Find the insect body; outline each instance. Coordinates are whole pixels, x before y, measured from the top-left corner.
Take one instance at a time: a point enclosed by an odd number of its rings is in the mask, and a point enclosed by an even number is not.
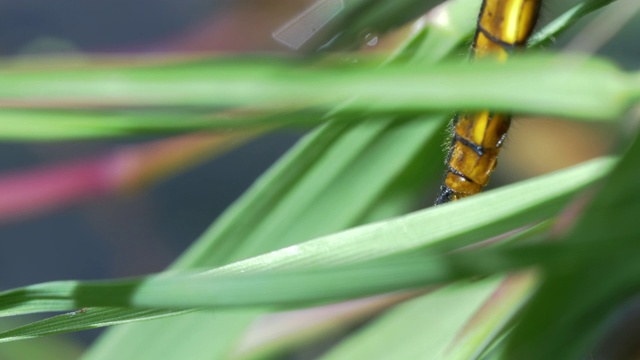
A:
[[[452,138],[446,162],[447,169],[436,205],[479,193],[488,183],[490,175],[497,163],[497,157],[508,131],[511,119],[510,115],[483,111],[471,113],[465,113],[455,116],[452,125]],[[513,48],[524,46],[537,21],[541,0],[483,0],[473,43],[473,58],[493,57],[505,62]]]

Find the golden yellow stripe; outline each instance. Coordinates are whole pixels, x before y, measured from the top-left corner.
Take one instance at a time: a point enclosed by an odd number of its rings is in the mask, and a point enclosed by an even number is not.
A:
[[[482,57],[489,54],[496,54],[500,60],[506,60],[507,52],[507,47],[514,47],[523,45],[531,34],[536,22],[541,2],[541,0],[484,0],[479,18],[474,47],[476,57]]]

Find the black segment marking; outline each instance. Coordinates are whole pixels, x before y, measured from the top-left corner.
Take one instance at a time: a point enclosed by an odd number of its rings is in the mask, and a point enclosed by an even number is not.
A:
[[[494,43],[498,44],[500,46],[506,51],[510,53],[520,44],[513,44],[505,41],[498,38],[492,34],[479,23],[478,24],[478,31],[485,35],[488,39]]]
[[[449,165],[447,165],[448,171],[453,174],[463,178],[466,181],[476,184],[478,184],[477,183],[469,178],[465,175],[459,171],[453,168]],[[446,173],[445,176],[446,178]]]
[[[459,142],[471,149],[479,156],[483,156],[485,152],[484,148],[480,145],[478,145],[462,137],[456,132],[455,134],[454,132],[454,139]]]

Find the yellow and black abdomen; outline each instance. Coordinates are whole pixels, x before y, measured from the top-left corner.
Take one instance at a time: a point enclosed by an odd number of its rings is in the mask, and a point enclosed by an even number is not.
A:
[[[511,119],[508,114],[493,113],[489,111],[473,112],[457,115],[452,124],[452,139],[446,162],[448,170],[445,176],[436,205],[479,193],[488,183],[490,175],[497,163],[497,157],[510,125]],[[504,62],[514,48],[525,45],[537,21],[541,0],[484,0],[478,20],[473,45],[474,58],[493,57]]]

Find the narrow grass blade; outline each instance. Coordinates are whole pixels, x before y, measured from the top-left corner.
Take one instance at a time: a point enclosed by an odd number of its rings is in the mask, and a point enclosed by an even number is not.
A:
[[[500,283],[501,278],[493,278],[471,284],[459,284],[448,286],[435,292],[407,302],[395,308],[355,335],[348,338],[330,350],[328,354],[320,358],[324,360],[357,359],[385,359],[396,358],[400,359],[441,358],[447,352],[451,339],[463,329],[469,319],[491,295]],[[445,307],[454,311],[441,311]]]
[[[306,309],[275,313],[263,316],[249,329],[242,341],[237,347],[232,357],[237,360],[247,360],[267,358],[281,356],[324,336],[345,333],[355,326],[361,324],[376,315],[400,303],[424,293],[426,291],[409,291],[407,292],[397,292],[359,299],[323,306]]]
[[[32,286],[3,293],[0,298],[4,316],[44,311],[61,311],[88,306],[177,308],[190,309],[206,306],[264,306],[277,303],[284,305],[332,300],[359,296],[448,280],[477,274],[470,270],[449,273],[441,262],[414,261],[405,266],[398,261],[382,266],[375,265],[353,269],[348,266],[421,250],[427,254],[439,254],[502,232],[510,226],[518,226],[551,216],[575,193],[603,176],[610,165],[610,161],[597,161],[576,168],[496,190],[465,201],[426,210],[402,217],[360,227],[217,268],[198,276],[181,276],[167,275],[154,278],[107,283],[57,282]],[[451,216],[451,211],[462,211],[471,214],[478,214],[463,219]],[[351,276],[355,280],[345,288],[343,282],[336,280]],[[509,200],[519,196],[517,206]],[[472,210],[480,208],[489,210],[481,213]],[[276,269],[286,270],[286,273],[273,273]],[[550,190],[550,184],[563,184]],[[359,276],[368,279],[355,281]],[[212,280],[214,287],[207,285]]]
[[[585,16],[610,4],[618,0],[586,0],[574,6],[562,15],[554,20],[532,36],[529,42],[529,46],[536,47],[540,47],[545,46],[554,41],[556,36],[569,28]]]
[[[589,60],[546,54],[519,56],[504,64],[484,61],[471,64],[451,61],[435,65],[421,64],[393,65],[377,68],[366,67],[312,68],[265,61],[214,60],[207,66],[188,64],[172,67],[90,70],[51,70],[35,73],[0,71],[0,104],[18,102],[26,107],[31,102],[49,102],[53,104],[73,98],[79,107],[83,104],[118,106],[173,106],[177,107],[230,106],[269,110],[275,106],[279,108],[307,106],[331,111],[339,106],[343,111],[363,111],[373,116],[401,109],[412,112],[447,111],[463,108],[474,110],[484,108],[594,120],[618,118],[640,95],[640,80],[637,74],[623,72],[603,60]]]

